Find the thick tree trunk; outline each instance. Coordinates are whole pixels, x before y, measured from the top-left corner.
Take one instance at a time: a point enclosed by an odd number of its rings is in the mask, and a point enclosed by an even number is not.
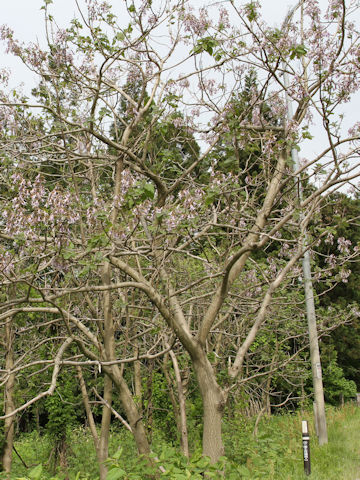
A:
[[[2,466],[4,471],[9,475],[11,471],[12,461],[12,454],[14,439],[14,432],[15,416],[12,416],[5,419],[4,426],[5,444],[2,459]],[[14,335],[12,323],[12,317],[5,323],[5,338],[6,352],[5,367],[8,371],[12,369],[14,365]],[[6,415],[15,410],[14,397],[15,374],[10,374],[5,384],[5,392],[4,399],[5,406],[4,410]]]
[[[222,438],[222,419],[225,402],[224,396],[216,380],[215,373],[203,349],[197,358],[193,358],[193,363],[203,404],[203,454],[209,457],[214,464],[220,457],[224,455],[224,448]]]

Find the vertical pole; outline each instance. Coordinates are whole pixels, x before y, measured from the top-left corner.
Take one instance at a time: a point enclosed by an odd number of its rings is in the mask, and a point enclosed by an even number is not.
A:
[[[319,445],[327,444],[328,440],[325,408],[321,363],[317,332],[316,317],[312,282],[311,278],[310,255],[309,251],[306,251],[303,258],[303,268],[305,292],[305,298],[308,326],[310,345],[310,356],[312,368],[312,372],[316,417],[315,422],[317,426],[317,430]]]
[[[312,373],[314,394],[314,398],[316,406],[315,411],[316,416],[315,423],[318,428],[318,434],[319,446],[328,443],[326,419],[322,375],[320,355],[318,340],[315,309],[313,288],[311,276],[310,253],[307,249],[302,262],[304,280],[305,296],[305,300],[307,317],[310,347],[310,356],[312,369]],[[285,94],[287,109],[287,120],[291,121],[293,117],[292,105],[286,90],[285,89]],[[291,153],[295,171],[299,168],[298,151],[293,147]],[[302,200],[301,178],[297,177],[298,187],[299,202],[303,201]],[[284,67],[284,83],[287,90],[289,84],[288,75]],[[303,244],[305,248],[307,243],[305,229],[304,233]]]
[[[310,438],[308,428],[308,422],[306,421],[302,421],[302,439],[303,453],[304,467],[304,471],[306,475],[310,475],[311,474],[311,470],[310,449]]]
[[[319,437],[318,417],[317,408],[317,407],[315,400],[313,403],[313,407],[314,423],[316,436]]]

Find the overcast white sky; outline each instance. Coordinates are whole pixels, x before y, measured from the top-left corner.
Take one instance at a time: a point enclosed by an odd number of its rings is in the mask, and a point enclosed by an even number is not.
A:
[[[43,25],[44,11],[40,9],[44,4],[44,0],[0,0],[1,4],[1,12],[0,23],[8,25],[13,28],[19,38],[26,40],[34,40],[43,36]],[[275,25],[280,26],[287,12],[297,1],[291,2],[287,0],[261,0],[263,16],[266,20]],[[60,25],[65,26],[73,17],[77,15],[77,10],[75,0],[53,0],[51,7],[51,11]],[[218,2],[207,2],[203,0],[191,0],[189,3],[195,7]],[[117,5],[121,4],[124,0],[114,0],[111,2],[116,10]],[[327,0],[321,0],[326,6]],[[80,6],[85,1],[81,0],[79,2]],[[1,59],[3,60],[1,51]],[[225,4],[227,2],[220,2]]]
[[[44,39],[44,10],[40,10],[44,4],[44,0],[0,0],[1,7],[0,25],[5,24],[9,26],[14,30],[16,38],[25,41],[35,41]],[[262,12],[265,20],[274,25],[281,26],[283,20],[287,12],[296,1],[292,3],[287,0],[261,0],[262,6]],[[66,27],[74,16],[78,16],[78,12],[75,0],[53,0],[50,10],[59,26]],[[12,84],[17,83],[31,81],[31,73],[24,68],[22,70],[19,60],[15,59],[9,55],[4,54],[4,49],[0,43],[0,67],[9,66],[13,72]],[[215,0],[210,2],[203,0],[190,0],[190,4],[195,8],[208,4],[213,4],[220,3]],[[110,0],[114,7],[115,12],[120,10],[120,6],[124,0]],[[79,0],[79,5],[84,5],[84,0]],[[328,0],[321,0],[325,5]],[[220,2],[226,4],[226,2]]]
[[[15,32],[15,37],[25,41],[41,41],[44,37],[44,11],[40,9],[44,3],[43,0],[1,0],[1,11],[0,24],[8,24]],[[271,24],[280,27],[286,14],[297,1],[281,0],[261,0],[263,18]],[[4,48],[0,43],[0,67],[9,67],[12,72],[11,85],[15,86],[23,82],[28,86],[33,87],[34,79],[31,73],[21,65],[19,61],[4,53]],[[75,0],[53,0],[51,11],[60,27],[65,27],[73,17],[78,15]],[[314,127],[315,140],[303,144],[301,156],[311,157],[321,149],[321,129],[319,124],[319,128]],[[360,105],[360,95],[350,104],[346,105],[344,109],[345,115],[344,125],[346,129],[359,119],[358,112]],[[191,0],[190,4],[195,7],[207,4],[216,3],[216,1],[207,2],[203,0]],[[117,11],[124,0],[113,0],[112,4]],[[322,6],[326,7],[328,0],[319,0]],[[79,4],[84,4],[84,0],[79,0]],[[238,2],[248,3],[242,0]]]

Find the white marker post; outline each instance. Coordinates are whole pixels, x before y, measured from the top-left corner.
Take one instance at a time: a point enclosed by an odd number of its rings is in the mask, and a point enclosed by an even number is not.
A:
[[[303,451],[304,467],[304,471],[306,475],[310,475],[311,473],[310,451],[310,438],[308,428],[308,422],[306,421],[302,421],[302,439]]]

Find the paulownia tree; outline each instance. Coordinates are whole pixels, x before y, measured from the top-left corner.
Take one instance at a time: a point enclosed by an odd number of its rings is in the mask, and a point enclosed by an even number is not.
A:
[[[351,2],[333,0],[322,13],[316,0],[303,0],[298,10],[281,31],[264,24],[258,2],[196,11],[185,1],[148,2],[144,1],[126,2],[117,18],[108,3],[92,0],[67,29],[57,28],[45,2],[47,45],[21,44],[7,26],[0,30],[8,52],[18,56],[40,79],[31,93],[4,89],[1,93],[1,121],[2,191],[8,191],[1,198],[1,288],[12,288],[13,296],[2,304],[1,323],[15,322],[19,312],[37,312],[38,322],[57,321],[58,329],[56,354],[49,364],[53,373],[50,387],[28,402],[53,393],[60,365],[95,364],[105,375],[108,406],[115,387],[140,454],[151,450],[138,406],[124,377],[125,365],[167,353],[178,342],[190,357],[203,405],[203,453],[215,461],[223,454],[221,420],[230,389],[243,374],[244,358],[266,320],[273,296],[281,286],[290,285],[304,251],[301,239],[312,222],[312,235],[307,239],[307,249],[329,234],[316,220],[325,197],[350,182],[356,182],[358,170],[359,127],[355,125],[350,134],[342,134],[338,110],[359,87],[359,35],[351,19],[355,8]],[[290,150],[310,135],[313,122],[322,123],[328,142],[316,157],[308,158],[294,173]],[[219,382],[213,350],[222,346],[219,328],[229,332],[249,317],[250,323],[228,353],[226,378]],[[295,105],[294,117],[286,121],[285,93]],[[238,168],[225,168],[222,156],[232,154]],[[32,361],[29,353],[17,359],[19,371]],[[298,181],[311,185],[299,201]],[[15,369],[3,368],[4,382],[8,382]],[[107,458],[106,437],[99,459]],[[352,245],[343,255],[356,256]],[[257,81],[245,83],[256,72]],[[291,80],[285,86],[284,71]],[[238,96],[246,85],[246,96]]]

